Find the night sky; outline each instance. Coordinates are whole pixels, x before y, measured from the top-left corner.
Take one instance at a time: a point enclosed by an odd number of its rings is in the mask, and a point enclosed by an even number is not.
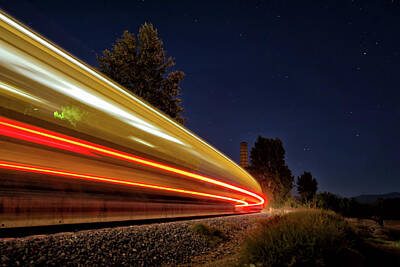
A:
[[[386,193],[400,190],[400,104],[400,0],[284,1],[135,1],[20,1],[0,0],[0,8],[92,66],[97,67],[96,54],[107,48],[126,30],[135,33],[145,21],[155,25],[169,55],[176,58],[176,69],[184,71],[186,75],[181,87],[187,127],[235,160],[239,161],[239,143],[246,140],[251,148],[258,135],[282,138],[285,147],[287,164],[297,177],[304,171],[311,171],[319,183],[319,191],[328,191],[349,197],[367,193]]]

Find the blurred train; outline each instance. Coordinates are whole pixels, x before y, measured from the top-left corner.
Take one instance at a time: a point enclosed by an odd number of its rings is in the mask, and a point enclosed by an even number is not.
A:
[[[4,13],[0,11],[0,228],[128,220],[253,212],[260,211],[266,204],[259,183],[230,159],[185,128],[114,82]]]

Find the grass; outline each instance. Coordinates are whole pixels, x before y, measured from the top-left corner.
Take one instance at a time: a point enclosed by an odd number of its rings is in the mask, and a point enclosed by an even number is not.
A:
[[[351,262],[353,266],[358,266],[358,263],[362,261],[362,256],[354,249],[358,242],[358,238],[346,221],[340,216],[332,212],[317,210],[307,210],[290,213],[282,216],[275,216],[270,219],[258,222],[257,230],[250,234],[244,244],[240,261],[242,265],[253,266],[347,266]]]
[[[367,242],[371,242],[376,244],[385,246],[389,248],[400,248],[400,241],[393,241],[387,240],[380,238],[370,238],[366,239]]]
[[[215,227],[202,223],[196,223],[191,226],[191,230],[196,234],[200,236],[212,246],[214,246],[223,241],[227,239],[225,235],[222,231]]]

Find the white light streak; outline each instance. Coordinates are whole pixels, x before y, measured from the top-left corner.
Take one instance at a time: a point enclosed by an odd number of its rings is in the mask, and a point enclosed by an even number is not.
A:
[[[184,145],[181,141],[165,133],[156,127],[114,104],[108,100],[107,101],[86,89],[82,89],[55,72],[47,70],[42,64],[38,63],[34,64],[22,56],[7,49],[7,46],[1,41],[0,50],[0,61],[9,68],[16,72],[24,75],[35,81],[44,85],[72,98],[109,114],[120,119],[141,130],[169,141]]]
[[[137,142],[150,147],[154,148],[155,146],[143,140],[136,137],[130,136],[131,139]]]
[[[2,89],[10,92],[21,96],[38,102],[43,103],[44,103],[44,101],[38,98],[32,96],[16,88],[4,83],[0,81],[0,88]]]

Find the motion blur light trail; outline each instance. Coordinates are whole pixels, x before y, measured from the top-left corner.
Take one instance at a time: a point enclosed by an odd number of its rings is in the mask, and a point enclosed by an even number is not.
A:
[[[61,224],[192,216],[229,214],[247,212],[260,212],[266,203],[261,187],[253,177],[229,158],[196,135],[124,88],[1,11],[0,12],[0,208],[0,228]]]
[[[263,205],[265,201],[261,196],[247,190],[210,178],[155,162],[108,148],[52,132],[0,117],[0,133],[7,136],[49,146],[67,150],[82,154],[94,156],[93,152],[129,161],[170,172],[196,179],[223,187],[246,194],[259,199],[259,202],[254,204],[250,204],[244,201],[236,201],[242,204],[236,206],[252,206]],[[138,183],[132,183],[125,181],[119,181],[120,184],[126,184],[140,186]],[[150,188],[165,190],[163,187],[159,187],[152,185],[154,187],[147,187]],[[194,192],[188,193],[190,191],[182,190],[179,192],[183,193],[194,194]],[[25,166],[26,168],[19,167],[27,171],[34,169]],[[98,179],[97,180],[102,181],[106,181],[106,178]],[[205,196],[204,192],[197,195]],[[59,174],[68,172],[58,171]],[[221,199],[228,199],[230,198],[218,197]],[[4,164],[0,164],[0,167],[4,167]],[[173,189],[177,192],[178,189]],[[110,182],[112,179],[108,179]]]

